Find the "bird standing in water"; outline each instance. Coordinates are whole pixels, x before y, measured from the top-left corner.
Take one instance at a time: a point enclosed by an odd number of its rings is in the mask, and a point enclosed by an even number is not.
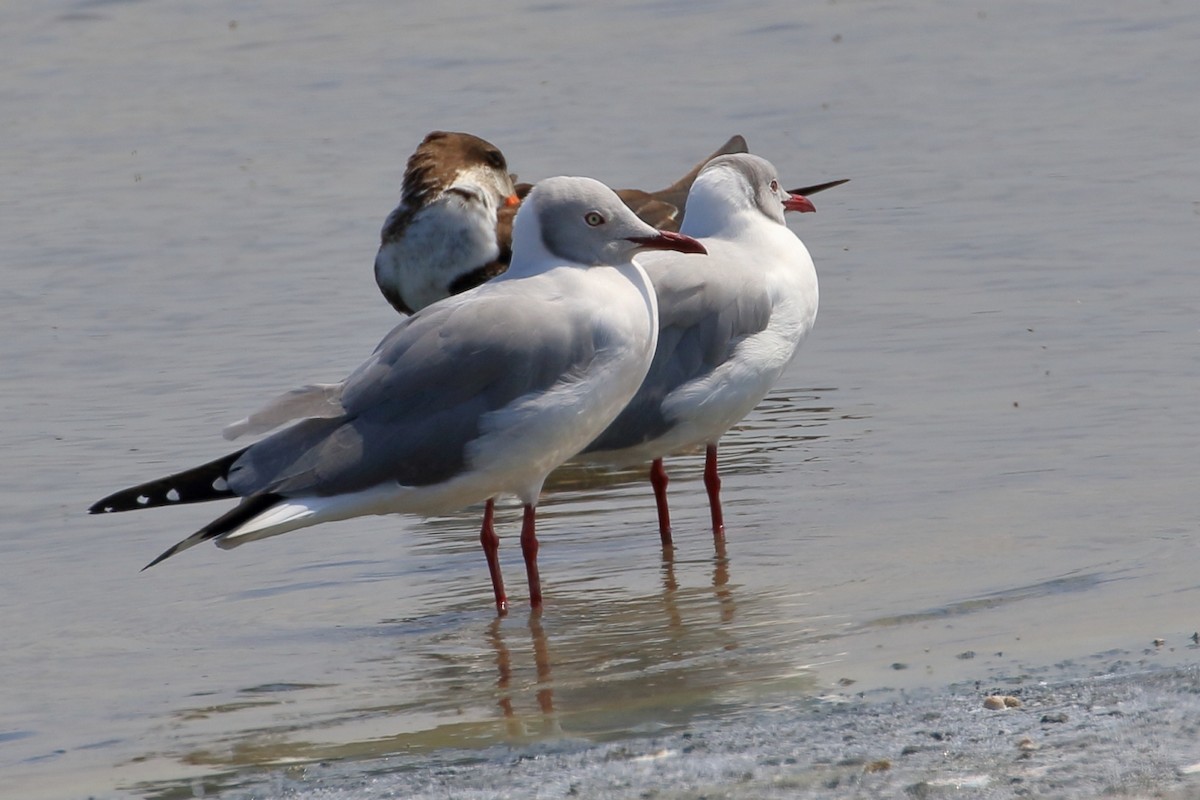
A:
[[[434,304],[401,322],[383,339],[370,358],[341,383],[309,386],[290,392],[231,429],[230,434],[260,433],[294,420],[293,425],[243,449],[192,469],[117,492],[92,505],[95,514],[231,498],[239,504],[159,556],[148,567],[207,539],[224,548],[318,524],[362,515],[400,512],[434,514],[485,502],[481,535],[499,612],[509,606],[498,561],[498,540],[492,521],[495,496],[514,493],[525,506],[521,540],[533,607],[542,605],[535,522],[538,495],[548,473],[584,447],[612,421],[638,389],[653,357],[658,327],[656,296],[634,255],[655,248],[702,254],[704,248],[687,235],[657,231],[637,218],[605,185],[587,178],[550,178],[533,188],[514,223],[512,265],[503,275],[475,289]]]

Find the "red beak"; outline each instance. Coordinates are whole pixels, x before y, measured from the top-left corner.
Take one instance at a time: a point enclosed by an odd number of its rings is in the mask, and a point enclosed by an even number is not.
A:
[[[815,207],[809,199],[800,194],[792,193],[788,193],[788,197],[784,200],[783,205],[785,211],[808,212],[815,212]]]
[[[692,237],[680,233],[665,231],[658,231],[657,235],[642,237],[629,237],[628,240],[640,245],[643,249],[671,250],[683,253],[707,254],[707,251],[701,243]]]

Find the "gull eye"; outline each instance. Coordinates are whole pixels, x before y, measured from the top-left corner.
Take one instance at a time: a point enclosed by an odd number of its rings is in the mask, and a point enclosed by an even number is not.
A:
[[[485,153],[485,158],[489,166],[501,170],[506,169],[505,161],[501,153],[496,150],[490,150]]]
[[[589,226],[594,227],[601,225],[606,221],[603,215],[596,211],[592,211],[585,214],[584,219]]]
[[[778,181],[774,179],[770,183],[770,188],[772,192],[780,192],[780,187]]]

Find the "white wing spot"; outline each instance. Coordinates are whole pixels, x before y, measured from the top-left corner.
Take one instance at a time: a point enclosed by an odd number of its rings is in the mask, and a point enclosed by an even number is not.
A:
[[[219,477],[214,480],[212,484],[212,488],[217,491],[226,491],[228,488],[228,484],[224,477]]]
[[[137,502],[141,505],[147,505],[150,501],[150,497],[143,495],[137,496]]]
[[[178,502],[180,499],[180,495],[176,489],[170,489],[166,495],[166,500],[173,502]]]

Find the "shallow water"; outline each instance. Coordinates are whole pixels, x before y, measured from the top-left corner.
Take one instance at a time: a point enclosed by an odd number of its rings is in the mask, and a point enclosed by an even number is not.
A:
[[[602,741],[673,729],[838,687],[911,686],[971,679],[981,667],[965,650],[1035,664],[1192,634],[1198,602],[1196,397],[1200,395],[1197,248],[1200,243],[1199,11],[1187,2],[975,5],[912,2],[763,3],[733,13],[718,4],[451,6],[413,10],[375,2],[248,9],[234,3],[10,3],[1,10],[0,95],[5,98],[0,346],[6,463],[0,536],[0,727],[0,788],[18,797],[182,795],[236,785],[242,772],[274,765],[576,737]],[[138,568],[217,513],[202,506],[90,519],[82,510],[107,491],[222,454],[221,427],[286,387],[345,375],[394,322],[370,275],[380,222],[395,203],[405,156],[433,128],[471,130],[499,144],[523,179],[582,172],[619,186],[661,187],[736,131],[795,185],[849,176],[853,182],[816,198],[818,213],[791,221],[814,255],[823,285],[818,326],[776,391],[723,444],[728,547],[714,554],[696,455],[671,461],[676,559],[663,562],[643,476],[577,470],[555,477],[543,500],[544,616],[493,616],[474,509],[441,519],[370,518],[308,530],[229,552],[201,547],[143,574]],[[515,506],[499,519],[514,602],[522,601]]]

